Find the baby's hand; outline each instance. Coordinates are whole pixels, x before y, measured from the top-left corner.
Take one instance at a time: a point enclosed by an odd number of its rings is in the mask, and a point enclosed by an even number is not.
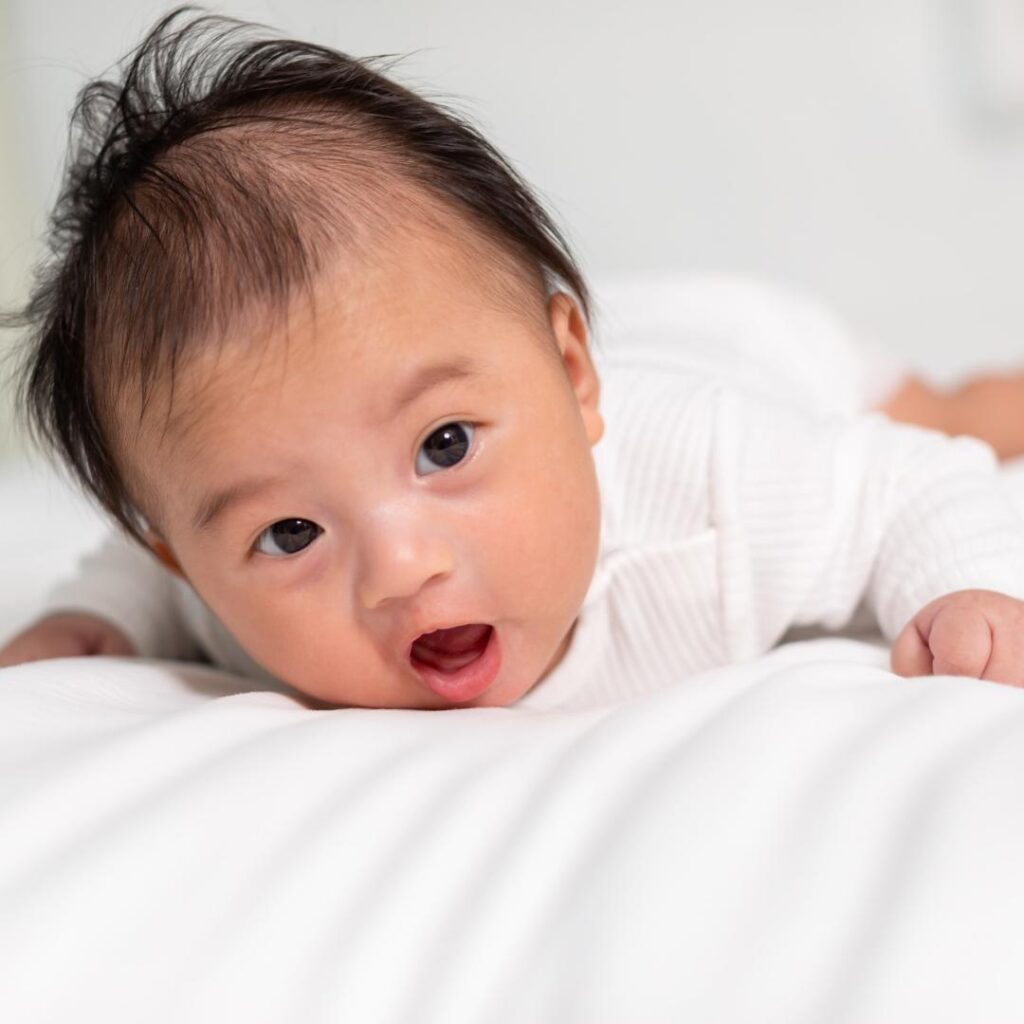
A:
[[[896,639],[891,652],[891,670],[903,676],[917,676],[933,674],[970,676],[1024,687],[1024,602],[997,592],[982,590],[964,590],[948,594],[929,603],[910,621]]]
[[[67,612],[50,615],[38,621],[13,637],[0,651],[0,668],[32,661],[56,658],[95,655],[110,655],[133,656],[137,653],[133,645],[119,629],[104,619],[85,613]]]

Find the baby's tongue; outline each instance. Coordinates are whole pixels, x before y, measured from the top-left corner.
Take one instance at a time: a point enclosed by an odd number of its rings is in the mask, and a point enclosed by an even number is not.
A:
[[[470,624],[446,629],[438,630],[420,637],[413,644],[413,655],[443,671],[454,671],[473,661],[481,652],[489,634],[491,627],[486,624]]]

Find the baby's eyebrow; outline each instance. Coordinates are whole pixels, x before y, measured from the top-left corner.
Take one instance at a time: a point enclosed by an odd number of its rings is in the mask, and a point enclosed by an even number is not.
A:
[[[257,477],[242,480],[207,495],[200,501],[193,518],[193,531],[198,532],[208,531],[216,519],[222,517],[229,507],[244,501],[261,492],[282,486],[286,481],[281,477]]]
[[[457,356],[433,363],[423,365],[411,373],[398,393],[395,400],[385,418],[392,418],[400,411],[430,389],[452,380],[464,379],[480,375],[479,367],[467,356]]]

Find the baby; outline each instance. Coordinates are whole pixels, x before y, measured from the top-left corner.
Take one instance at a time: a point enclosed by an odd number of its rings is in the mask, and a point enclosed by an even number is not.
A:
[[[347,56],[319,46],[251,37],[241,23],[171,13],[141,43],[119,83],[93,82],[74,114],[79,135],[53,222],[53,257],[26,311],[32,336],[21,391],[34,426],[122,530],[51,598],[51,612],[0,649],[0,665],[82,653],[201,659],[331,705],[425,709],[490,706],[591,707],[765,652],[794,624],[843,625],[864,600],[892,645],[892,669],[901,674],[955,673],[1024,685],[1024,526],[1003,491],[991,447],[871,415],[822,415],[740,392],[654,349],[624,343],[602,361],[591,351],[589,292],[563,238],[522,180],[482,137],[456,117]],[[913,381],[893,397],[892,415],[924,422],[943,410]]]

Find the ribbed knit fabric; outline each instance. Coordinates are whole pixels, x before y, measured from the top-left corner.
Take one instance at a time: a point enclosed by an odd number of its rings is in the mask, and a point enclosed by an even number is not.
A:
[[[963,588],[986,588],[1024,599],[1024,525],[1005,491],[992,450],[970,438],[951,439],[923,429],[892,424],[879,414],[824,417],[780,405],[678,372],[625,370],[628,359],[605,369],[610,446],[596,457],[607,505],[599,568],[582,610],[569,652],[554,672],[518,704],[539,709],[593,707],[675,683],[696,671],[749,659],[773,647],[790,627],[818,623],[837,629],[850,620],[863,598],[876,614],[882,632],[891,642],[913,615],[932,599]]]
[[[597,352],[607,433],[593,451],[603,501],[599,563],[562,662],[516,706],[540,709],[595,707],[679,682],[693,672],[754,657],[775,645],[789,627],[815,623],[838,629],[865,600],[889,641],[928,601],[955,590],[978,587],[1024,597],[1024,525],[1006,493],[992,450],[979,442],[892,424],[879,414],[858,414],[872,392],[857,346],[830,315],[790,294],[741,280],[667,278],[604,292],[609,330]],[[117,621],[147,656],[190,657],[198,647],[216,664],[278,686],[240,647],[187,586],[165,576],[155,561],[116,538],[52,597],[51,606],[84,608]]]

